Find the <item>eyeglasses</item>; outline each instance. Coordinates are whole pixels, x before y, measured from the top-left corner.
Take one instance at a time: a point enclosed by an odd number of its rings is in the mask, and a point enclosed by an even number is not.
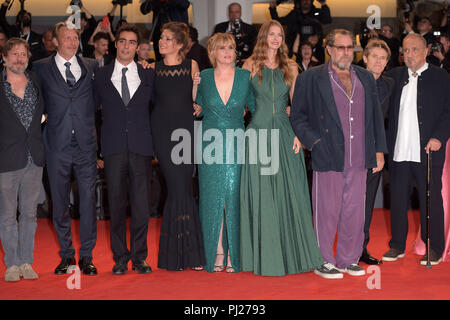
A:
[[[382,29],[381,32],[384,33],[392,33],[392,30],[388,29]]]
[[[351,51],[355,50],[354,49],[354,46],[353,45],[351,46],[336,46],[334,45],[332,46],[336,48],[338,52]]]

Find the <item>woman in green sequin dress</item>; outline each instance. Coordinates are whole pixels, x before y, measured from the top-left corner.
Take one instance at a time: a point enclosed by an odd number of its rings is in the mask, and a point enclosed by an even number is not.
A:
[[[193,114],[203,116],[202,127],[199,131],[197,147],[201,147],[202,156],[198,156],[199,192],[199,212],[202,228],[206,260],[205,270],[211,272],[219,272],[225,270],[229,273],[240,272],[239,231],[239,216],[240,178],[243,159],[243,141],[239,142],[237,138],[227,139],[226,129],[231,129],[238,133],[244,134],[244,112],[246,104],[253,111],[254,102],[249,81],[250,73],[246,70],[234,68],[233,64],[235,60],[235,43],[233,37],[228,34],[218,33],[209,40],[208,47],[208,52],[213,68],[201,71],[201,81],[198,88],[196,102],[201,108],[201,114],[198,110]],[[212,139],[208,138],[209,133],[213,135]],[[238,162],[239,150],[241,158]],[[223,141],[222,145],[217,144]]]
[[[283,29],[279,23],[273,20],[267,22],[261,27],[253,54],[244,64],[244,68],[251,72],[251,83],[256,101],[256,110],[246,130],[269,130],[267,141],[259,140],[258,149],[267,146],[269,155],[274,159],[274,151],[279,153],[279,165],[269,174],[262,174],[263,165],[259,162],[255,164],[249,164],[249,158],[251,145],[246,145],[246,161],[242,168],[241,185],[241,259],[242,271],[253,271],[254,275],[279,276],[310,271],[322,265],[323,261],[313,230],[311,208],[303,154],[300,143],[292,130],[286,109],[292,96],[298,70],[296,64],[288,58]],[[271,129],[277,130],[279,137],[275,144],[271,144]]]

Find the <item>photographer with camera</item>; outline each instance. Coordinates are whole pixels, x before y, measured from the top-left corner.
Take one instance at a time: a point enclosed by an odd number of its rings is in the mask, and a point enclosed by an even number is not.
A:
[[[160,28],[167,22],[182,22],[188,24],[188,9],[191,3],[187,0],[146,0],[140,5],[140,10],[143,15],[145,15],[153,11],[152,29],[150,39],[153,43],[156,59],[157,61],[163,59],[159,52],[159,41],[161,34]]]
[[[432,54],[439,62],[438,61],[438,66],[443,69],[450,73],[450,35],[448,34],[441,34],[439,37],[437,42],[433,44],[431,49],[432,53]]]
[[[331,14],[328,5],[326,5],[326,0],[317,0],[321,6],[320,10],[313,5],[313,0],[294,0],[294,9],[287,15],[283,17],[279,17],[276,8],[279,4],[287,1],[283,0],[271,1],[269,9],[271,18],[278,21],[282,24],[287,26],[286,38],[286,42],[288,46],[290,55],[292,54],[292,48],[297,35],[300,34],[299,44],[300,43],[307,40],[307,37],[313,34],[319,34],[319,42],[322,43],[323,31],[322,24],[328,24],[332,22]]]
[[[32,18],[31,13],[25,10],[20,10],[16,17],[16,21],[15,25],[11,25],[7,22],[6,17],[6,12],[9,6],[13,0],[7,0],[1,5],[0,12],[0,25],[2,29],[6,32],[8,38],[17,37],[21,38],[27,41],[30,47],[31,54],[33,55],[39,50],[41,42],[41,35],[36,33],[31,30]],[[20,0],[22,8],[25,0]]]
[[[244,60],[248,58],[252,54],[254,46],[256,41],[257,33],[255,28],[251,25],[246,23],[241,20],[242,11],[241,4],[234,2],[236,3],[231,3],[228,7],[228,13],[229,21],[227,21],[220,23],[215,26],[213,34],[220,33],[229,33],[233,35],[236,42],[236,49],[237,53],[236,60],[236,64],[238,67],[242,66]]]
[[[89,45],[89,41],[94,31],[97,26],[97,23],[95,18],[86,8],[83,4],[81,0],[73,0],[70,2],[70,6],[76,6],[80,8],[80,36],[79,47],[77,53],[77,55],[81,56],[86,57],[90,56],[93,52],[93,47]]]

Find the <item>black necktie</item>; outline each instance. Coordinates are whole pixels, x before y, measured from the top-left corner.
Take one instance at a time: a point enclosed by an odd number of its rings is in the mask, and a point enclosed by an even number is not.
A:
[[[72,87],[74,86],[76,82],[76,78],[75,77],[70,70],[70,66],[71,64],[70,62],[66,62],[64,65],[66,66],[66,80],[70,87]]]
[[[127,106],[130,100],[130,94],[125,73],[127,72],[128,68],[127,69],[126,67],[122,69],[122,99],[125,105],[126,106]]]

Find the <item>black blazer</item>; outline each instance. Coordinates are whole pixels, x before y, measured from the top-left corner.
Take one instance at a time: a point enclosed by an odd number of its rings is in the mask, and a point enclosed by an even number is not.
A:
[[[56,64],[55,54],[47,58],[34,62],[33,67],[33,71],[37,74],[41,81],[46,110],[45,113],[48,113],[48,121],[44,130],[44,139],[47,151],[61,151],[66,147],[70,145],[72,137],[72,130],[75,130],[75,136],[81,150],[85,152],[95,152],[97,148],[95,124],[95,105],[93,93],[93,79],[94,71],[97,66],[97,62],[76,56],[82,71],[82,75],[73,88],[70,88],[62,76]]]
[[[417,93],[417,111],[420,135],[421,153],[421,160],[422,164],[426,164],[427,156],[425,151],[425,147],[430,138],[436,138],[441,142],[442,146],[440,150],[433,153],[433,165],[437,165],[441,166],[444,164],[446,143],[450,135],[450,77],[448,73],[442,69],[429,64],[428,69],[423,72],[418,78]],[[393,93],[390,100],[389,115],[388,114],[389,124],[387,138],[390,157],[391,162],[393,158],[397,134],[400,102],[402,91],[408,80],[408,70],[406,66],[391,69],[386,75],[394,79],[395,85]]]
[[[97,70],[95,74],[94,88],[97,105],[102,105],[103,113],[103,119],[101,131],[101,139],[102,157],[106,156],[129,151],[140,155],[149,156],[153,155],[152,144],[152,139],[150,121],[150,103],[153,98],[153,91],[155,71],[151,68],[145,69],[139,64],[137,64],[138,72],[141,81],[140,85],[127,106],[125,106],[120,95],[111,80],[115,65],[115,62]]]
[[[388,117],[388,112],[390,104],[390,98],[393,92],[395,84],[394,80],[390,77],[383,75],[381,77],[384,82],[386,83],[388,92],[386,97],[379,97],[380,102],[382,111],[385,119]]]
[[[41,120],[44,109],[44,105],[41,88],[39,82],[34,74],[30,72],[31,78],[38,90],[38,102],[35,108],[33,118],[28,131],[24,127],[11,106],[8,99],[5,94],[3,78],[0,76],[0,172],[8,172],[23,169],[28,164],[28,150],[30,151],[34,164],[41,167],[44,165],[44,146],[41,131]]]
[[[345,149],[344,137],[337,108],[335,103],[328,71],[329,62],[302,73],[297,77],[291,110],[290,120],[294,131],[299,139],[312,153],[312,166],[314,171],[336,171],[340,172],[344,171]],[[383,117],[378,97],[375,80],[371,73],[363,68],[353,65],[355,72],[365,89],[365,156],[366,168],[373,168],[377,166],[376,157],[377,152],[387,152]],[[313,145],[319,139],[318,143]]]

